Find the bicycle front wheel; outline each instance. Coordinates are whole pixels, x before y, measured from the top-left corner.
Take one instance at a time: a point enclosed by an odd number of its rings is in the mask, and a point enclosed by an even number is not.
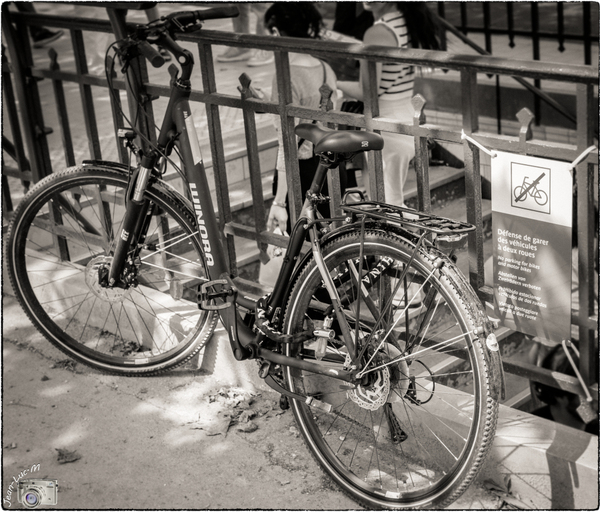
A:
[[[472,292],[456,283],[466,284],[451,261],[432,248],[419,250],[411,262],[414,247],[397,236],[367,230],[362,244],[358,233],[345,234],[322,247],[326,265],[336,287],[364,370],[359,383],[348,383],[322,374],[286,367],[284,373],[289,390],[314,398],[313,407],[292,399],[293,412],[309,448],[321,466],[345,492],[367,508],[429,508],[446,506],[460,496],[477,474],[494,437],[498,407],[490,387],[490,370],[480,340],[475,333],[484,316],[480,303]],[[311,330],[320,337],[287,348],[287,354],[321,364],[333,375],[343,372],[351,363],[329,296],[315,262],[311,260],[300,274],[293,288],[285,316],[285,331],[289,334]]]
[[[87,165],[51,175],[37,184],[18,206],[8,232],[6,254],[9,276],[18,300],[37,329],[51,342],[68,355],[88,365],[108,372],[131,375],[156,373],[184,363],[200,350],[214,330],[217,320],[215,313],[198,310],[197,287],[208,276],[194,221],[188,209],[160,184],[149,187],[146,196],[150,202],[149,225],[145,242],[132,248],[130,261],[125,265],[131,284],[123,288],[100,286],[99,274],[111,264],[116,238],[120,234],[129,179],[127,172],[108,167]]]

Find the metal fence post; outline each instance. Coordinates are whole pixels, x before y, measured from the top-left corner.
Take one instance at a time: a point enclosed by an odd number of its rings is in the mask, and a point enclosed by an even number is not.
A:
[[[15,88],[21,112],[22,128],[31,167],[33,181],[36,182],[50,174],[52,170],[41,104],[36,80],[27,71],[33,64],[27,26],[20,22],[17,31],[13,25],[7,3],[2,6],[2,29],[7,45],[15,80]]]

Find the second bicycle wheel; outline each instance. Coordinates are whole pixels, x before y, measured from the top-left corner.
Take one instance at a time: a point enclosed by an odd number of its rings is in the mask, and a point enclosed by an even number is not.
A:
[[[494,437],[498,407],[490,387],[490,369],[480,340],[475,332],[484,315],[475,295],[456,283],[466,284],[451,261],[432,249],[419,251],[410,263],[413,246],[396,236],[367,230],[362,246],[357,233],[343,235],[323,247],[325,261],[336,288],[364,370],[359,383],[351,383],[308,371],[285,367],[284,372],[288,389],[315,399],[312,406],[292,399],[292,407],[299,427],[313,455],[323,468],[344,491],[367,508],[430,508],[446,506],[460,496],[477,474]],[[323,366],[332,376],[343,372],[352,365],[332,305],[315,262],[311,260],[296,279],[285,315],[285,333],[313,331],[316,337],[301,344],[288,346],[287,353]]]
[[[108,372],[135,375],[160,372],[187,361],[200,350],[214,330],[217,318],[214,312],[199,311],[197,304],[197,287],[208,276],[193,217],[183,205],[160,185],[150,186],[146,196],[152,205],[146,239],[126,267],[131,286],[106,288],[99,284],[99,273],[110,264],[116,236],[120,234],[129,179],[127,172],[103,166],[87,165],[51,175],[36,185],[18,206],[7,236],[6,254],[10,279],[19,302],[33,323],[44,336],[65,353],[86,364]]]

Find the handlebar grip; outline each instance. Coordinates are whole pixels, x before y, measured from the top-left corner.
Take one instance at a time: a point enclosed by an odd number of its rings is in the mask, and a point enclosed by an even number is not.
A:
[[[161,55],[153,46],[146,41],[142,41],[138,46],[143,56],[151,63],[153,67],[158,68],[162,66],[165,62],[164,58]]]
[[[193,24],[197,21],[202,21],[212,19],[218,19],[238,16],[239,12],[237,6],[226,6],[222,7],[216,7],[203,10],[178,12],[168,15],[167,18],[179,24],[184,27]]]
[[[239,11],[237,7],[233,5],[227,6],[210,8],[205,10],[197,11],[196,12],[199,16],[197,19],[201,21],[211,19],[216,19],[236,17],[239,15]]]

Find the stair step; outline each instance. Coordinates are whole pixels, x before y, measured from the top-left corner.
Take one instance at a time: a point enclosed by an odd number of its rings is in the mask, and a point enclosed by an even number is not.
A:
[[[464,169],[458,169],[445,166],[432,166],[429,170],[433,213],[448,218],[466,221],[466,200],[464,196]],[[253,264],[258,260],[259,250],[256,241],[239,237],[235,237],[234,241],[237,259],[237,265],[239,269],[247,265]],[[405,187],[405,192],[408,204],[416,207],[417,188],[415,172],[410,172]],[[484,202],[484,219],[491,217],[491,205],[489,201]],[[269,185],[268,181],[263,180],[263,188],[267,189]],[[251,199],[244,204],[251,205]],[[270,198],[270,194],[265,194],[265,198]]]

